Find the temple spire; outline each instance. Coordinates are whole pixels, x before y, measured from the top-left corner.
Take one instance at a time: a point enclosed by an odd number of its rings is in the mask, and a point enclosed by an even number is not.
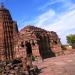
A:
[[[2,1],[0,4],[0,8],[4,8],[4,3]]]

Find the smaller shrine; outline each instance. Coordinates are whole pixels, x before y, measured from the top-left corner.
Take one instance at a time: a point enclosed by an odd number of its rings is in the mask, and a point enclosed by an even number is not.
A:
[[[61,54],[62,50],[61,47],[61,43],[59,38],[57,34],[55,33],[57,32],[51,31],[47,31],[41,28],[40,28],[33,26],[29,25],[25,27],[19,32],[19,39],[17,45],[16,43],[16,47],[17,49],[15,50],[19,50],[16,55],[19,57],[25,57],[26,51],[26,46],[23,47],[25,48],[21,47],[22,44],[26,45],[25,44],[26,41],[30,42],[32,50],[32,55],[35,57],[42,57],[42,59],[48,58],[51,57],[57,56],[57,54]],[[19,51],[19,55],[18,53]]]

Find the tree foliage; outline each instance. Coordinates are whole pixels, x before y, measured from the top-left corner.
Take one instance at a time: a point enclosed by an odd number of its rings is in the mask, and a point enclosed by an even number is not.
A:
[[[71,35],[66,36],[67,40],[67,43],[71,45],[74,45],[75,43],[75,34],[71,34]]]

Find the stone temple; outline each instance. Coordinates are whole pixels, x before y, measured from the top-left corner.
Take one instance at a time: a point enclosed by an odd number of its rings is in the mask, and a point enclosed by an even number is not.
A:
[[[43,29],[33,26],[27,25],[29,26],[27,26],[22,29],[21,30],[19,33],[18,29],[17,24],[12,18],[10,13],[8,9],[7,9],[2,5],[0,8],[0,60],[11,60],[17,58],[26,57],[26,48],[25,43],[27,40],[30,44],[32,49],[32,55],[36,57],[36,56],[39,57],[45,58],[52,57],[56,55],[56,53],[60,53],[61,51],[61,43],[59,38],[57,34],[53,31],[47,31]],[[21,46],[23,43],[24,47]]]
[[[15,55],[14,50],[14,46],[16,42],[15,43],[14,36],[16,36],[16,33],[18,33],[18,30],[16,22],[12,20],[11,14],[10,13],[8,9],[6,9],[2,4],[0,7],[0,60],[10,60],[14,59],[14,53]]]

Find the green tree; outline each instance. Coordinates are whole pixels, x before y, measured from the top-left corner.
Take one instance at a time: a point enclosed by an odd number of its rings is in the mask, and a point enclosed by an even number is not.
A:
[[[71,35],[66,36],[67,40],[67,43],[73,47],[74,49],[75,47],[75,34],[71,34]]]

